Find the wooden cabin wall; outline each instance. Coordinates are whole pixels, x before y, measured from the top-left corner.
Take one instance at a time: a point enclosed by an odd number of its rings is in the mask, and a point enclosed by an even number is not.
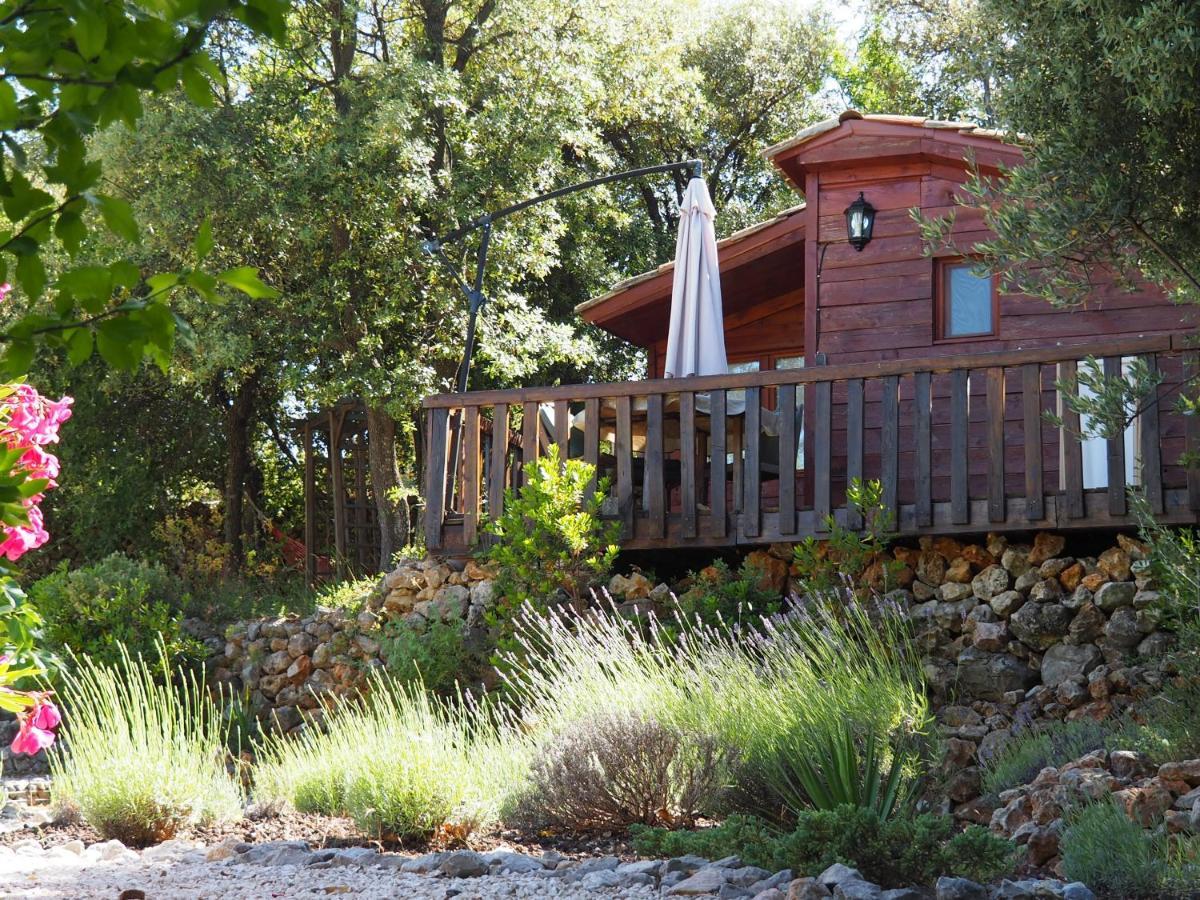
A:
[[[808,259],[820,259],[825,245],[815,302],[808,307],[810,333],[830,364],[980,353],[1092,341],[1140,334],[1175,333],[1197,325],[1191,310],[1174,305],[1161,291],[1149,287],[1134,294],[1123,293],[1110,281],[1100,284],[1084,309],[1060,310],[1043,300],[1022,295],[1001,294],[997,335],[977,339],[936,341],[934,329],[934,259],[923,256],[924,244],[909,210],[918,206],[927,217],[955,211],[954,242],[964,249],[988,237],[980,213],[954,206],[953,197],[965,176],[961,169],[923,163],[906,163],[868,170],[820,172],[817,178],[817,235]],[[1019,372],[1009,371],[1005,401],[1006,481],[1009,491],[1020,494],[1024,484],[1024,426]],[[935,470],[933,499],[949,499],[949,376],[935,376],[933,383],[932,451]],[[978,377],[970,385],[969,477],[972,497],[986,496],[987,471],[984,378]],[[911,378],[900,383],[900,502],[912,502],[915,487],[904,475],[915,470]],[[844,210],[861,192],[878,211],[872,241],[859,253],[846,243]],[[833,394],[834,503],[843,502],[845,485],[845,387]],[[866,395],[864,450],[866,475],[879,473],[881,407],[878,384]],[[1179,418],[1171,417],[1175,432],[1164,433],[1165,484],[1174,488],[1184,483],[1184,471],[1174,464],[1184,447]],[[1045,480],[1048,490],[1059,486],[1059,449],[1054,428],[1042,425]],[[1049,368],[1042,372],[1043,408],[1055,413],[1054,373]]]

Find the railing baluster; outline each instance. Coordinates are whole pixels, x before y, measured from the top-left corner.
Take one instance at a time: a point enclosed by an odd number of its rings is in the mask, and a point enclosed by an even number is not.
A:
[[[554,434],[553,439],[558,448],[560,468],[570,456],[570,415],[569,400],[559,400],[554,403]]]
[[[599,463],[599,432],[600,402],[599,398],[590,398],[585,401],[584,408],[584,449],[583,460],[594,469],[586,489],[589,497],[595,492],[598,476],[596,470]]]
[[[502,516],[505,489],[508,446],[508,404],[500,403],[493,406],[491,456],[489,461],[487,490],[489,519],[494,522]]]
[[[523,407],[522,440],[522,485],[528,485],[532,477],[539,453],[539,405],[535,402],[524,402]]]
[[[832,473],[831,458],[831,400],[832,382],[822,381],[816,384],[814,390],[813,441],[814,454],[813,467],[813,488],[814,508],[818,530],[824,530],[826,520],[831,512],[831,477]]]
[[[1080,415],[1063,398],[1062,407],[1060,437],[1063,449],[1064,471],[1063,477],[1066,505],[1066,513],[1069,518],[1080,518],[1085,514],[1082,467],[1082,447],[1080,431]],[[1067,385],[1074,395],[1078,393],[1076,360],[1069,360],[1061,363],[1059,369],[1059,381]]]
[[[654,538],[661,538],[665,536],[665,501],[664,468],[663,419],[663,394],[652,394],[647,397],[647,431],[646,438],[644,492],[648,500],[647,509],[649,520],[649,535]]]
[[[782,537],[796,534],[797,517],[796,502],[796,473],[795,469],[797,452],[796,415],[796,402],[797,394],[795,385],[781,385],[778,390],[777,414],[778,418],[779,470],[779,492],[778,531]]]
[[[480,491],[480,411],[478,406],[473,405],[466,407],[464,421],[462,493],[463,521],[463,535],[464,545],[469,548],[475,545],[478,526]]]
[[[995,523],[1004,522],[1006,518],[1005,479],[1005,448],[1004,431],[1005,409],[1005,369],[998,367],[991,367],[986,370],[986,401],[988,421],[988,513],[989,521]]]
[[[1123,428],[1119,433],[1106,439],[1106,454],[1109,513],[1114,516],[1124,516],[1127,511],[1126,486],[1126,467],[1125,436]],[[1103,369],[1106,379],[1123,379],[1123,366],[1121,357],[1106,357],[1103,361]]]
[[[882,391],[881,456],[881,465],[882,505],[898,518],[898,460],[899,438],[899,398],[898,394],[899,378],[893,375],[881,378]]]
[[[427,436],[425,500],[425,542],[428,549],[439,549],[443,544],[442,536],[446,465],[446,448],[449,410],[445,407],[428,409],[426,422]]]
[[[681,533],[684,538],[695,538],[697,534],[696,487],[697,468],[696,463],[695,397],[692,392],[685,391],[680,393],[679,405],[680,415],[681,510]]]
[[[1153,390],[1153,395],[1140,414],[1140,435],[1141,481],[1145,498],[1153,514],[1162,514],[1165,510],[1164,504],[1163,477],[1161,459],[1159,394],[1157,384]],[[1152,384],[1158,377],[1157,355],[1149,352],[1142,357]]]
[[[1186,468],[1187,495],[1188,509],[1194,512],[1200,512],[1200,465],[1196,462],[1200,454],[1200,415],[1185,416],[1185,445],[1188,461]],[[1200,352],[1190,351],[1184,355],[1184,377],[1185,385],[1200,375]]]
[[[970,506],[968,474],[968,402],[969,370],[956,368],[951,374],[951,520],[953,524],[967,524],[970,520]]]
[[[847,488],[855,480],[862,481],[864,473],[864,382],[860,377],[847,381],[847,464],[846,468]],[[861,529],[864,524],[861,514],[847,502],[846,513],[848,528]]]
[[[742,525],[744,534],[748,537],[758,537],[761,532],[761,472],[760,468],[761,422],[760,388],[753,387],[745,389],[745,433],[744,437],[745,455],[743,472],[745,484],[743,495]]]
[[[726,392],[722,390],[715,390],[710,393],[710,479],[709,502],[711,518],[711,533],[717,537],[724,537],[727,530],[726,463]]]
[[[915,457],[915,500],[914,504],[915,522],[918,527],[931,526],[933,522],[932,503],[931,424],[931,372],[917,372],[914,376],[914,405],[915,409],[914,426]]]
[[[1034,363],[1022,366],[1022,391],[1026,518],[1030,521],[1038,521],[1045,517],[1044,502],[1042,427],[1042,399],[1041,364]]]
[[[632,432],[631,399],[628,395],[616,397],[617,426],[614,444],[614,451],[616,458],[618,511],[622,526],[622,538],[627,539],[633,538],[634,528],[634,499],[632,468]]]

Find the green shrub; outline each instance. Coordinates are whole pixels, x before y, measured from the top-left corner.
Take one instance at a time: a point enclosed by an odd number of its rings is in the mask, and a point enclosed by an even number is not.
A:
[[[986,882],[1010,872],[1015,858],[1015,846],[975,825],[957,834],[951,817],[927,814],[884,822],[872,810],[844,805],[835,809],[801,812],[792,831],[781,831],[754,817],[733,816],[714,828],[688,832],[671,832],[664,829],[634,828],[634,848],[643,855],[674,856],[692,853],[711,859],[729,855],[739,855],[746,863],[770,869],[791,868],[797,876],[815,876],[837,861],[859,868],[866,879],[890,887],[933,883],[940,875],[955,875]]]
[[[780,609],[783,601],[779,593],[764,586],[763,571],[752,563],[745,560],[735,575],[724,560],[716,560],[707,569],[689,574],[691,585],[678,599],[680,611],[686,621],[703,623],[707,625],[732,624],[748,619],[755,622],[760,616],[776,614]]]
[[[652,617],[648,624],[634,624],[610,611],[594,610],[578,617],[565,613],[522,617],[517,629],[524,655],[512,659],[507,678],[526,719],[545,735],[563,734],[574,723],[625,711],[645,716],[682,731],[709,735],[738,754],[738,765],[730,780],[739,788],[730,798],[735,808],[772,816],[796,814],[813,802],[797,786],[795,764],[797,759],[823,760],[833,736],[850,729],[857,742],[871,735],[887,736],[889,748],[926,731],[930,719],[919,665],[899,620],[870,618],[860,605],[852,604],[835,609],[815,605],[806,613],[764,623],[764,631],[692,628],[669,640]]]
[[[488,526],[496,541],[486,553],[501,573],[496,583],[497,615],[510,616],[527,601],[542,606],[561,589],[576,604],[608,573],[618,550],[619,523],[602,521],[599,511],[608,486],[604,478],[589,496],[587,486],[595,474],[595,467],[578,459],[560,462],[557,445],[552,445],[547,454],[539,459],[518,494],[508,490],[502,515]]]
[[[1060,843],[1063,871],[1067,878],[1080,881],[1104,895],[1125,898],[1160,896],[1169,878],[1166,839],[1143,828],[1129,819],[1121,809],[1110,801],[1088,805],[1070,815]]]
[[[399,682],[422,685],[427,689],[445,696],[452,696],[478,677],[479,661],[467,646],[464,626],[461,621],[444,622],[437,619],[419,627],[404,620],[391,620],[384,625],[380,639],[380,655],[390,676]]]
[[[620,713],[579,722],[536,751],[527,788],[515,799],[504,821],[531,830],[557,826],[577,831],[626,827],[632,824],[691,825],[702,811],[710,810],[724,785],[722,777],[727,770],[727,756],[710,737],[682,732],[633,713]]]
[[[300,811],[351,816],[368,834],[385,839],[427,838],[444,826],[453,826],[460,835],[497,819],[499,807],[525,770],[525,745],[487,713],[437,699],[417,686],[400,684],[377,674],[363,703],[343,703],[325,710],[325,731],[309,730],[298,738],[273,736],[265,742],[255,780],[255,794],[261,801],[289,803]]]
[[[983,786],[987,792],[995,794],[1031,782],[1042,769],[1048,767],[1059,767],[1088,753],[1111,746],[1115,728],[1089,719],[1068,722],[1047,722],[1014,734],[996,756],[983,764]]]
[[[120,660],[113,666],[100,665],[87,658],[79,659],[76,670],[66,672],[59,693],[66,707],[60,742],[50,752],[53,800],[59,808],[75,811],[103,836],[139,846],[162,841],[188,828],[240,817],[243,801],[241,789],[226,772],[226,736],[221,716],[201,682],[181,671],[172,674],[164,656],[158,669],[139,659],[134,661],[118,649]]]
[[[826,536],[820,540],[810,536],[795,546],[793,563],[803,593],[843,592],[850,579],[858,578],[870,564],[881,556],[895,536],[892,530],[895,522],[894,512],[882,504],[882,486],[879,480],[864,482],[856,478],[851,480],[847,488],[847,505],[858,513],[864,524],[862,531],[845,528],[831,515],[824,520]],[[892,560],[884,566],[882,588],[887,591],[891,572],[901,566]]]
[[[379,577],[352,579],[322,586],[316,593],[314,606],[342,609],[356,614],[364,608],[368,599],[379,585]]]
[[[152,658],[157,655],[160,636],[168,656],[200,658],[204,649],[180,632],[181,608],[184,602],[176,583],[162,566],[114,554],[97,563],[70,571],[64,562],[55,571],[34,583],[29,590],[29,599],[44,620],[44,638],[51,649],[89,656],[98,663],[115,665],[121,662],[126,651],[133,657],[141,656]]]

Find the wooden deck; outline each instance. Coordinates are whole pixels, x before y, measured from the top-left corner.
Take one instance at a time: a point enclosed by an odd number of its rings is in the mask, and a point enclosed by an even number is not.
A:
[[[1200,454],[1200,421],[1177,413],[1174,402],[1184,382],[1198,372],[1198,354],[1170,335],[1128,338],[1060,347],[677,379],[504,390],[425,398],[425,540],[430,551],[467,553],[485,537],[483,524],[502,509],[504,489],[520,485],[523,471],[551,442],[596,465],[611,482],[604,509],[621,522],[625,548],[761,544],[819,535],[828,513],[856,528],[855,513],[845,507],[845,488],[850,478],[879,479],[901,535],[946,534],[1014,530],[1120,527],[1129,525],[1127,483],[1133,480],[1163,522],[1195,522],[1200,508],[1200,472],[1179,465],[1185,449]],[[1103,360],[1108,373],[1120,373],[1123,360],[1139,356],[1164,377],[1153,402],[1145,404],[1128,434],[1100,442],[1080,440],[1078,417],[1062,406],[1055,382],[1072,383],[1077,363],[1088,356]],[[1063,416],[1061,429],[1047,420],[1047,413]]]

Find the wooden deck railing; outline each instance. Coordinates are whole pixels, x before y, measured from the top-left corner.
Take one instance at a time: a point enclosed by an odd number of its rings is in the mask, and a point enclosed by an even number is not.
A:
[[[622,540],[629,547],[764,543],[821,533],[830,513],[852,528],[862,525],[844,496],[850,479],[878,479],[901,534],[1129,525],[1126,487],[1131,478],[1163,521],[1195,521],[1200,510],[1200,476],[1178,463],[1185,449],[1200,452],[1200,423],[1175,411],[1174,399],[1197,370],[1197,353],[1170,336],[1148,336],[1052,348],[663,380],[519,389],[432,396],[425,400],[425,539],[430,550],[465,552],[481,540],[485,518],[500,514],[506,489],[520,486],[525,469],[553,442],[563,455],[586,459],[611,481],[604,510],[622,523]],[[1073,384],[1078,360],[1100,358],[1109,374],[1121,373],[1123,362],[1138,356],[1163,377],[1155,398],[1143,406],[1129,432],[1102,442],[1081,440],[1079,417],[1062,403],[1055,383]],[[1046,413],[1062,416],[1061,428]]]

